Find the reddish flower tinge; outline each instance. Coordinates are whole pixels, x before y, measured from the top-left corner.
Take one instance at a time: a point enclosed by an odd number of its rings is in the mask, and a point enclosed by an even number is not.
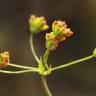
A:
[[[9,62],[9,53],[7,52],[3,52],[5,53],[1,53],[0,56],[0,68],[6,67]]]
[[[52,25],[52,32],[46,34],[46,48],[49,48],[53,50],[53,49],[57,49],[56,48],[59,44],[60,42],[66,40],[66,38],[67,38],[73,35],[73,33],[70,28],[67,28],[67,26],[65,22],[59,21],[54,21]]]

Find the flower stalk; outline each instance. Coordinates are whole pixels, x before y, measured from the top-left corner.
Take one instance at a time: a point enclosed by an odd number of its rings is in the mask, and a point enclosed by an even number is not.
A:
[[[46,93],[46,96],[52,96],[52,95],[48,87],[45,76],[41,76],[42,84],[44,89]]]
[[[35,51],[33,45],[34,47],[33,42],[33,35],[34,34],[30,33],[30,45],[31,51],[34,57],[38,64],[40,62],[38,57]]]
[[[82,62],[86,61],[93,58],[95,56],[91,55],[90,56],[77,60],[69,63],[58,66],[51,69],[51,71],[59,70],[60,69],[74,65],[79,63]]]
[[[22,69],[33,70],[34,71],[38,71],[38,69],[34,67],[23,66],[21,65],[13,64],[9,63],[8,66],[14,67]]]
[[[10,71],[0,70],[0,73],[13,74],[21,74],[31,72],[37,72],[39,71],[34,71],[30,69],[31,70],[27,70],[17,71]]]

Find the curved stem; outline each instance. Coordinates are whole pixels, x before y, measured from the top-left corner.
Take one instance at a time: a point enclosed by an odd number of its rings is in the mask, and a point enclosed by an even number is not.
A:
[[[49,89],[46,81],[45,76],[41,76],[42,84],[44,89],[46,93],[46,96],[52,96],[52,95]]]
[[[50,51],[50,49],[47,49],[44,54],[43,59],[45,65],[44,65],[48,70],[48,64],[47,63]]]
[[[50,49],[46,49],[45,53],[43,57],[43,59],[46,59],[44,61],[48,62],[46,61],[48,61],[48,57],[50,52]]]
[[[8,66],[10,66],[23,69],[29,69],[34,71],[38,71],[38,69],[34,67],[30,67],[19,65],[9,63]]]
[[[71,62],[69,62],[69,63],[58,66],[51,69],[51,71],[53,71],[67,67],[72,66],[70,65],[75,65],[76,64],[90,59],[94,57],[95,56],[91,55],[89,56],[84,58]]]
[[[34,70],[28,70],[18,71],[10,71],[0,70],[0,73],[13,74],[19,74],[31,72]],[[35,72],[36,71],[34,71],[34,72]]]
[[[35,49],[34,51],[33,40],[33,36],[31,32],[30,35],[30,43],[31,51],[34,57],[39,64],[39,59],[37,55],[36,54]]]

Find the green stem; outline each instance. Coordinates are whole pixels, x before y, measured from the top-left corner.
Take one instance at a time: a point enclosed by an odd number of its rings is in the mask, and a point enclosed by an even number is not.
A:
[[[10,71],[0,70],[0,73],[13,74],[19,74],[31,72],[34,70],[29,70],[17,71]]]
[[[50,49],[47,49],[45,52],[44,56],[43,57],[44,61],[48,62],[46,61],[48,61],[48,57],[50,52]]]
[[[38,71],[38,69],[34,67],[29,67],[20,65],[12,64],[9,63],[8,66],[10,66],[23,69],[27,69],[35,71]]]
[[[44,65],[48,70],[48,64],[47,63],[50,51],[50,49],[47,49],[45,52],[44,57],[43,55],[43,60],[45,65]]]
[[[38,56],[37,56],[33,46],[33,36],[31,32],[30,35],[30,43],[31,51],[34,57],[39,64],[39,60]]]
[[[46,93],[46,96],[52,96],[52,95],[49,89],[46,81],[45,76],[41,76],[42,84],[44,89]]]
[[[37,55],[36,54],[35,49],[34,51],[33,40],[33,36],[31,32],[30,37],[30,42],[31,50],[33,54],[34,57],[38,63],[39,65],[40,61]],[[45,76],[41,76],[42,84],[44,88],[47,95],[48,96],[52,96],[50,90],[49,92],[48,86],[46,81]],[[48,55],[48,50],[46,50],[44,57],[45,58],[44,62],[47,63],[48,56],[49,54]],[[45,65],[47,66],[46,63]]]
[[[41,75],[42,84],[45,91],[46,92],[46,96],[52,96],[52,95],[48,87],[47,82],[45,76],[43,76]],[[48,69],[48,65],[47,64],[48,58],[50,51],[50,49],[47,49],[44,54],[43,57],[44,67]]]
[[[67,67],[72,66],[70,65],[75,65],[76,64],[90,59],[94,57],[95,56],[91,55],[90,56],[77,60],[69,63],[58,66],[51,69],[51,71],[53,71]]]

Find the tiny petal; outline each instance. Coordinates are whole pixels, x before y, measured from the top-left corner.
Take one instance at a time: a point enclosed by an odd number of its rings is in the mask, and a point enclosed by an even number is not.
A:
[[[64,30],[63,33],[65,36],[65,37],[69,37],[73,35],[73,32],[68,28]]]
[[[50,27],[47,25],[46,25],[42,27],[42,30],[46,30]]]

